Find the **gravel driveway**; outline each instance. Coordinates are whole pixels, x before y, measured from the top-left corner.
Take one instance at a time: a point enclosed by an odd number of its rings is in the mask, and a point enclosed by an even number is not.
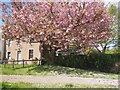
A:
[[[57,83],[64,83],[62,84],[66,83],[65,84],[70,83],[73,84],[71,83],[76,84],[97,84],[112,85],[118,85],[118,80],[107,79],[95,78],[87,78],[73,77],[65,76],[61,75],[55,76],[30,76],[16,75],[0,75],[1,78],[2,76],[2,83],[3,81],[6,82],[19,82],[34,83],[50,83],[48,84]]]

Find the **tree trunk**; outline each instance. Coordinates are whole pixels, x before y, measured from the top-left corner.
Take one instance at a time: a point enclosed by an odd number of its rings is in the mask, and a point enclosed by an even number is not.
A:
[[[54,64],[55,56],[55,49],[51,49],[50,54],[49,52],[50,60],[50,64]]]
[[[106,51],[108,43],[106,43],[105,46],[102,46],[102,44],[101,44],[102,50],[101,50],[95,45],[94,45],[98,52],[104,54]]]
[[[99,48],[95,45],[94,45],[98,52],[101,53],[101,49],[100,51]]]
[[[41,61],[40,65],[43,64],[54,64],[55,54],[55,49],[52,49],[50,45],[43,44],[41,43],[39,48],[40,54],[40,63]]]
[[[42,43],[40,43],[39,46],[40,57],[39,60],[39,65],[42,65],[41,61],[42,63],[43,51],[42,53],[43,49],[42,51],[43,47],[42,49]]]
[[[102,52],[104,55],[107,48],[107,44],[106,44],[103,49]]]

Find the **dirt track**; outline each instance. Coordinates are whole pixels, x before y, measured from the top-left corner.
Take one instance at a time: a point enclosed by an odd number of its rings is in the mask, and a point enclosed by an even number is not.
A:
[[[56,76],[30,76],[16,75],[0,75],[1,78],[2,76],[2,82],[19,82],[34,83],[50,83],[48,84],[57,83],[64,83],[62,84],[66,83],[70,83],[73,84],[71,83],[76,84],[97,84],[112,85],[118,85],[118,80],[105,79],[97,78],[85,78],[75,77],[61,76],[62,75]]]

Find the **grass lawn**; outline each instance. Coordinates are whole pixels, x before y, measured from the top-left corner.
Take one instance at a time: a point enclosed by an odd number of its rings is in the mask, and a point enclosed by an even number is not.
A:
[[[56,84],[42,84],[38,83],[40,84],[26,83],[23,82],[17,83],[3,82],[4,83],[0,83],[2,84],[2,88],[4,89],[11,88],[119,88],[117,86],[111,85],[95,85],[81,84],[58,84],[60,83]]]
[[[14,70],[11,66],[12,65],[7,64],[5,69],[4,67],[3,69],[3,65],[0,64],[0,73],[6,75],[37,75],[41,76],[56,75],[63,75],[74,76],[86,78],[97,78],[112,79],[118,79],[118,74],[106,73],[96,71],[92,71],[80,69],[73,68],[60,66],[44,65],[39,66],[37,65],[25,65],[24,69],[22,66],[23,65],[15,65],[15,66]]]

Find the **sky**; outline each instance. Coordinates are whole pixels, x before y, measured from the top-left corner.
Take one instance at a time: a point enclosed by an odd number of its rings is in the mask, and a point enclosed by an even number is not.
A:
[[[102,1],[109,2],[119,2],[120,0],[104,0]]]

